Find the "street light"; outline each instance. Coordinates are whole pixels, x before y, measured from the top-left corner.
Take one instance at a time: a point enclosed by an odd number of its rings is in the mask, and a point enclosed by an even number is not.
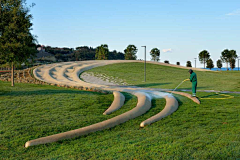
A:
[[[196,67],[196,59],[198,58],[194,58],[195,60],[195,69]]]
[[[145,56],[144,69],[144,82],[146,82],[146,46],[140,46],[145,48]]]

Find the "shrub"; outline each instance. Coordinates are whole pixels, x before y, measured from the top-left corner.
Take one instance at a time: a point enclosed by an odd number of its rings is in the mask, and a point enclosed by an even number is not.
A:
[[[169,64],[169,62],[170,61],[166,60],[163,62]]]

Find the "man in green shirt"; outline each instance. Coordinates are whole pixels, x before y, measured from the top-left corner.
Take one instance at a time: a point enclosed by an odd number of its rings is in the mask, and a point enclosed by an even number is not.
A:
[[[196,97],[197,82],[197,76],[195,72],[194,73],[192,69],[189,70],[190,76],[190,78],[185,80],[185,81],[190,80],[191,83],[192,81],[192,96],[195,97]]]

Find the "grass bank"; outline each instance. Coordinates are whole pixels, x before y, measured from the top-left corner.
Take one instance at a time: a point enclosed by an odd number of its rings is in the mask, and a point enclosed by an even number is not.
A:
[[[147,63],[146,68],[146,82],[144,82],[144,63],[121,63],[117,64],[113,64],[95,68],[85,72],[89,73],[90,72],[96,75],[106,75],[110,77],[114,77],[117,79],[123,79],[126,83],[137,86],[142,87],[160,88],[167,89],[173,89],[181,82],[185,79],[190,78],[188,71],[189,70],[177,68],[152,64]],[[231,91],[240,91],[240,72],[236,71],[209,72],[197,71],[196,72],[198,80],[198,89],[203,90],[218,90],[222,91],[226,90]],[[182,84],[178,89],[191,89],[191,84],[189,81]]]
[[[113,99],[113,95],[107,95],[71,89],[60,88],[53,86],[26,84],[16,84],[16,87],[10,87],[10,82],[0,82],[0,110],[1,114],[0,121],[0,151],[1,159],[228,159],[236,159],[240,158],[240,137],[239,133],[240,129],[239,121],[240,105],[239,100],[240,96],[236,94],[230,94],[236,98],[223,100],[202,100],[202,105],[197,105],[190,100],[181,96],[177,96],[180,105],[178,110],[171,115],[151,125],[144,128],[139,127],[141,122],[160,112],[163,108],[166,100],[162,99],[153,100],[151,109],[144,115],[112,128],[101,131],[69,140],[65,140],[55,143],[24,148],[24,143],[29,140],[87,126],[110,118],[125,112],[136,106],[137,100],[134,96],[124,93],[126,97],[125,105],[122,108],[111,115],[106,116],[101,114],[110,106]],[[211,96],[211,93],[199,93],[200,97]]]

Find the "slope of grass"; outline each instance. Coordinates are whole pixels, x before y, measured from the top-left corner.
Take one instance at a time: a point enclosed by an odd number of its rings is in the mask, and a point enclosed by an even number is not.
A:
[[[110,77],[114,77],[117,79],[123,79],[126,83],[142,87],[160,88],[169,89],[173,89],[181,82],[185,79],[190,77],[188,70],[184,69],[177,68],[152,64],[147,63],[146,68],[146,76],[147,74],[146,82],[144,82],[144,63],[121,63],[117,64],[113,64],[95,68],[85,72],[91,72],[97,75],[106,75]],[[196,72],[198,80],[198,89],[203,90],[223,90],[236,91],[240,91],[240,72],[236,71],[209,72],[197,71]],[[189,81],[182,84],[178,89],[191,89],[191,84]]]
[[[113,99],[113,95],[106,95],[71,89],[60,88],[53,86],[45,86],[29,84],[16,84],[16,87],[10,87],[10,82],[0,82],[0,110],[1,114],[0,121],[0,151],[1,159],[228,159],[236,159],[240,158],[240,128],[239,121],[240,105],[239,100],[240,96],[236,94],[231,94],[236,98],[224,100],[202,100],[202,105],[197,105],[190,100],[181,96],[177,96],[180,105],[178,110],[171,115],[151,125],[144,128],[139,127],[140,123],[161,111],[165,104],[165,99],[152,100],[153,107],[144,115],[112,128],[90,134],[73,139],[60,141],[55,143],[24,148],[24,143],[29,140],[62,132],[67,131],[96,123],[105,120],[125,112],[136,106],[137,100],[134,96],[124,93],[126,97],[125,105],[122,108],[111,115],[106,116],[101,114],[109,107]],[[199,93],[200,97],[211,96],[212,93]]]

